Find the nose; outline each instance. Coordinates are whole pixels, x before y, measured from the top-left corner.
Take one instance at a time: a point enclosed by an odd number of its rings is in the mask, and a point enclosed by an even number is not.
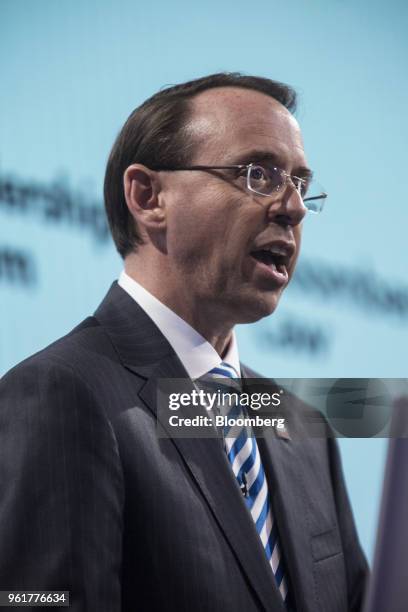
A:
[[[288,181],[283,191],[272,198],[268,206],[267,213],[269,223],[270,222],[286,225],[295,226],[301,223],[307,212],[307,209],[304,204],[300,194],[292,182]]]

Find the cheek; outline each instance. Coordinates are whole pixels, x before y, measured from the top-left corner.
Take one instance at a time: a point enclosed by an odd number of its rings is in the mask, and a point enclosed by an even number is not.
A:
[[[219,191],[207,191],[206,196],[199,199],[191,194],[185,193],[182,201],[174,202],[168,210],[167,221],[167,246],[169,255],[175,258],[188,257],[194,260],[217,258],[222,256],[223,251],[228,251],[237,232],[236,225],[237,202],[226,199]]]
[[[216,250],[216,246],[219,241],[217,234],[217,227],[215,227],[212,219],[207,215],[194,215],[193,211],[186,211],[186,215],[180,211],[169,220],[167,228],[167,234],[166,239],[168,256],[174,263],[191,267],[198,264],[201,261],[206,261],[213,255]]]

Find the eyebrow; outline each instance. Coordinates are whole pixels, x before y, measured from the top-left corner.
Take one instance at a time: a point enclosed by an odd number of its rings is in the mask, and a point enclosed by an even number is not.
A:
[[[254,149],[238,157],[233,163],[242,164],[261,162],[271,162],[284,169],[286,162],[282,156],[270,150],[264,150]],[[300,178],[312,179],[313,175],[313,171],[307,166],[299,166],[294,168],[291,174]]]

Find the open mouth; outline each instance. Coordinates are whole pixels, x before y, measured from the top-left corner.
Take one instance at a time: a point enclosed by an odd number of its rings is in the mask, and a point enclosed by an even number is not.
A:
[[[251,251],[250,255],[259,262],[265,265],[274,269],[278,272],[283,274],[287,274],[287,269],[288,257],[282,254],[279,254],[272,252],[269,250],[260,249],[260,250]]]
[[[289,279],[288,268],[290,261],[292,252],[287,249],[281,248],[274,246],[253,249],[250,253],[251,258],[256,262],[255,268],[258,274],[267,279],[281,286],[286,285]]]

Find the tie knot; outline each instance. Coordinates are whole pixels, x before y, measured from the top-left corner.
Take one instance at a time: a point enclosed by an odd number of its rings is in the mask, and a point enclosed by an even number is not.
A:
[[[228,363],[223,361],[220,365],[212,369],[208,374],[215,378],[226,378],[235,379],[240,377],[237,371],[233,366]]]
[[[237,370],[231,365],[226,362],[221,362],[221,364],[212,369],[199,380],[210,385],[214,389],[222,389],[226,390],[230,389],[240,393],[241,389],[241,382]]]

